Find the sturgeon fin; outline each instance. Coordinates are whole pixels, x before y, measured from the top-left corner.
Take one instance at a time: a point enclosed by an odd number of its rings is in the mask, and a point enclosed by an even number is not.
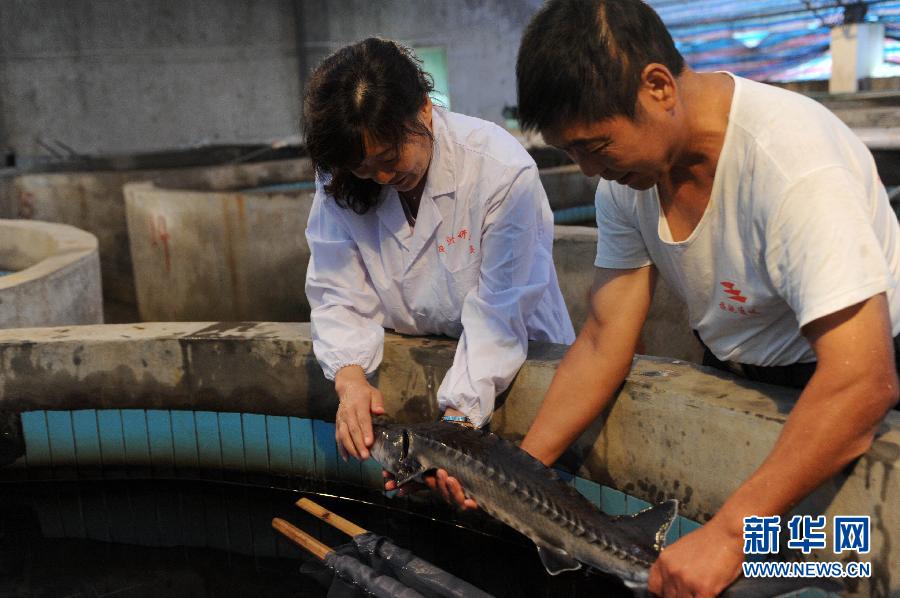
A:
[[[677,515],[678,501],[671,499],[648,508],[633,515],[620,517],[619,520],[626,520],[637,529],[640,537],[647,538],[649,544],[658,552],[663,548],[666,536],[670,527]]]
[[[580,568],[581,564],[562,549],[544,544],[537,544],[537,550],[541,560],[545,568],[550,575],[556,575],[565,571],[573,571]]]

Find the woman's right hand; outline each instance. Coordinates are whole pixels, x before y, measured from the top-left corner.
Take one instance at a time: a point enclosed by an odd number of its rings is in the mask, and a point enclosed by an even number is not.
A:
[[[339,452],[346,462],[349,454],[361,461],[370,457],[369,448],[374,442],[371,416],[384,414],[383,398],[380,392],[369,383],[362,368],[356,364],[339,369],[335,377],[335,389],[339,399],[339,404],[335,420],[335,436]]]

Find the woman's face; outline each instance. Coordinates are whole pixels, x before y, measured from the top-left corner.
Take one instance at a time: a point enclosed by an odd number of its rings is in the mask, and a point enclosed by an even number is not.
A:
[[[432,137],[422,134],[408,134],[399,146],[383,143],[368,136],[364,140],[365,158],[359,166],[351,170],[352,174],[361,179],[370,179],[381,185],[391,185],[401,192],[411,191],[422,181],[428,170],[433,152]],[[417,116],[419,122],[432,132],[432,103],[428,98]]]

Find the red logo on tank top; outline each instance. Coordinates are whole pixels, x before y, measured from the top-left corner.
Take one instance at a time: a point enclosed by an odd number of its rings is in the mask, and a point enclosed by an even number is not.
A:
[[[745,304],[748,298],[741,293],[740,289],[735,288],[735,283],[728,281],[721,281],[720,284],[723,288],[728,300],[737,302],[741,304]],[[736,306],[733,304],[722,301],[718,304],[721,310],[726,311],[744,316],[757,316],[761,314],[756,309],[748,306],[745,310],[744,305]]]
[[[725,288],[724,292],[729,295],[729,299],[743,303],[747,302],[747,297],[743,296],[740,290],[735,288],[735,283],[726,281],[719,282]]]

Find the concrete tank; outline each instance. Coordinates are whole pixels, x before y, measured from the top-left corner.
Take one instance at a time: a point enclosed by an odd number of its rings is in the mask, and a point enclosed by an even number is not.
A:
[[[0,220],[0,270],[13,272],[0,277],[0,328],[94,324],[103,324],[103,310],[97,237],[70,226],[44,222],[13,220]]]
[[[127,184],[126,189],[129,231],[141,320],[150,321],[185,321],[207,319],[235,320],[308,321],[309,307],[304,291],[304,282],[309,253],[304,231],[314,190],[264,193],[198,191],[164,188],[158,183]],[[577,331],[587,318],[588,298],[593,278],[597,231],[589,227],[556,226],[554,258],[561,289]],[[686,305],[660,279],[643,332],[644,353],[697,362],[702,360],[702,352],[688,325]],[[265,231],[264,236],[254,236],[253,231]]]
[[[572,320],[577,332],[586,320],[589,308],[588,300],[593,280],[597,240],[597,228],[578,226],[555,226],[554,261],[562,292]],[[659,276],[647,320],[642,331],[642,353],[701,363],[703,352],[689,325],[686,305],[668,286]]]
[[[116,302],[128,306],[135,306],[134,283],[127,234],[122,186],[127,182],[145,180],[180,173],[186,184],[216,188],[297,180],[306,176],[310,169],[308,161],[296,158],[301,154],[296,148],[278,150],[241,146],[237,147],[199,148],[190,150],[98,158],[73,159],[65,162],[31,165],[14,173],[6,182],[0,176],[0,217],[5,212],[12,217],[57,222],[73,225],[98,236],[104,291],[107,302]]]
[[[363,471],[355,459],[346,464],[336,455],[332,422],[338,405],[333,384],[325,379],[313,353],[309,324],[206,322],[52,328],[0,331],[0,413],[9,421],[44,408],[54,413],[16,443],[16,427],[8,424],[7,444],[23,448],[25,458],[0,473],[0,478],[26,479],[30,468],[76,466],[80,476],[98,465],[175,478],[191,478],[200,467],[232,468],[241,484],[261,474],[269,484],[275,475],[289,474],[327,482],[341,479],[381,487],[378,467]],[[678,498],[680,514],[700,522],[708,521],[740,484],[762,464],[782,432],[799,391],[737,379],[709,368],[661,358],[638,356],[606,415],[587,429],[558,461],[576,475],[575,488],[581,489],[579,480],[598,482],[650,503]],[[801,559],[872,562],[872,578],[848,581],[847,596],[896,596],[900,590],[900,512],[896,507],[900,491],[900,413],[893,411],[882,421],[871,449],[794,507],[791,514],[834,515],[871,515],[871,552],[867,555],[816,550]],[[372,381],[384,395],[386,414],[399,421],[433,421],[438,416],[435,381],[442,379],[454,359],[455,341],[385,335],[384,361]],[[492,417],[492,432],[514,441],[521,440],[532,422],[567,347],[532,342],[528,358]],[[251,414],[313,418],[306,431],[260,418]],[[140,431],[124,438],[126,412],[139,421]],[[65,441],[53,444],[51,427],[65,432]],[[199,443],[203,431],[212,428],[216,441]],[[316,438],[320,440],[308,453],[293,450]],[[620,498],[625,509],[632,498]],[[102,424],[96,410],[105,410]]]
[[[248,192],[244,191],[206,191],[167,187],[184,180],[129,184],[125,188],[128,227],[140,318],[145,321],[232,320],[308,321],[310,309],[304,290],[305,276],[310,254],[304,233],[314,194],[314,184],[310,181],[297,191]]]
[[[600,179],[599,177],[587,177],[582,174],[578,166],[574,164],[568,164],[554,167],[540,168],[539,173],[541,182],[546,192],[552,211],[578,206],[590,205],[594,203],[596,189]]]

